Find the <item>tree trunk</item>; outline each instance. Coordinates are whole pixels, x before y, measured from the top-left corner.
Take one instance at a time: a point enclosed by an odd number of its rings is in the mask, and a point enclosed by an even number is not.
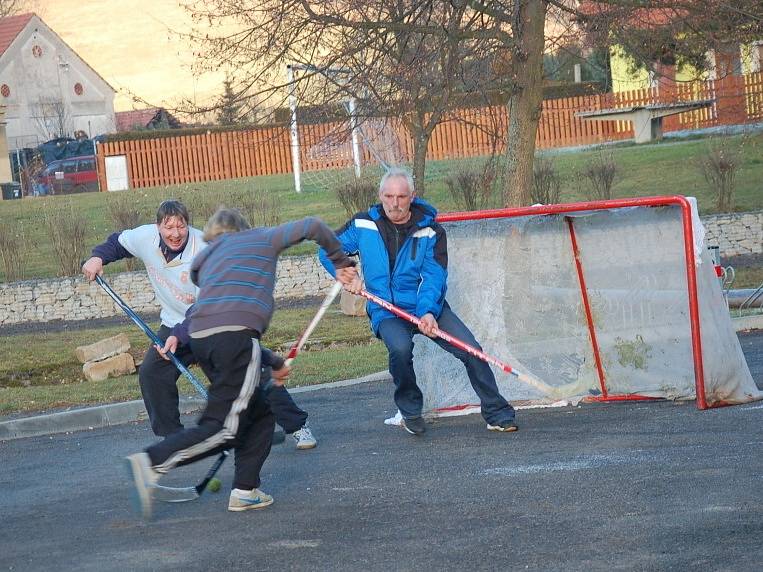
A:
[[[431,135],[422,130],[414,134],[413,141],[413,176],[416,194],[423,197],[426,189],[425,184],[425,175],[426,155],[428,147],[428,143]]]
[[[519,53],[515,53],[515,60],[512,67],[516,78],[516,90],[509,99],[507,109],[509,118],[505,158],[503,199],[505,206],[524,206],[530,204],[530,194],[532,181],[536,134],[541,112],[543,89],[543,70],[544,26],[547,4],[545,0],[526,0],[521,2],[518,29],[514,30]]]

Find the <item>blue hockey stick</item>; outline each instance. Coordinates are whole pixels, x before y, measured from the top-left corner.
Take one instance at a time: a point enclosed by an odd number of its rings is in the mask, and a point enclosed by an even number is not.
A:
[[[135,313],[109,285],[100,275],[96,275],[95,280],[114,301],[125,313],[149,338],[152,342],[162,348],[164,344],[154,331]],[[190,381],[202,398],[208,399],[208,394],[204,386],[172,352],[167,352],[167,356],[183,375]]]

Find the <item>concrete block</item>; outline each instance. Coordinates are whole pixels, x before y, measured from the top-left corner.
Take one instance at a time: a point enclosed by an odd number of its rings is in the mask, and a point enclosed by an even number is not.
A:
[[[342,289],[340,299],[340,306],[341,310],[345,315],[352,316],[366,316],[366,299],[360,296],[357,296]]]
[[[122,333],[112,337],[104,339],[89,345],[77,347],[75,350],[75,354],[78,360],[82,363],[92,362],[102,360],[109,357],[126,352],[130,349],[130,343],[126,334]]]
[[[83,368],[83,373],[88,381],[102,381],[110,377],[117,377],[134,373],[136,370],[133,358],[129,353],[121,353],[101,361],[84,363]]]

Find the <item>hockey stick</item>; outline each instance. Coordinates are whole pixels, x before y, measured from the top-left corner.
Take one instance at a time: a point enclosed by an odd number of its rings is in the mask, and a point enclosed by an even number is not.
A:
[[[195,500],[199,498],[224,461],[229,452],[225,450],[212,466],[203,480],[197,486],[180,488],[155,485],[154,490],[154,499],[164,502],[177,503]],[[289,365],[296,357],[343,286],[340,282],[336,282],[323,301],[316,314],[299,338],[292,346],[285,361],[285,365]]]
[[[153,498],[161,502],[174,503],[179,503],[197,500],[202,494],[230,454],[229,450],[223,450],[210,468],[205,476],[197,485],[188,487],[173,487],[157,484],[153,485]],[[274,431],[274,437],[273,444],[279,444],[284,442],[285,438],[283,431]]]
[[[518,372],[507,364],[495,358],[449,334],[435,327],[435,335],[441,338],[452,345],[489,364],[495,365],[505,372],[516,376],[518,380],[532,386],[546,394],[551,395],[555,393],[556,389],[537,378],[531,375]],[[364,290],[361,290],[360,295],[384,308],[399,317],[419,326],[422,323],[420,319],[379,297]]]
[[[170,503],[179,503],[197,500],[201,496],[224,462],[230,454],[228,450],[224,450],[210,468],[205,476],[197,485],[189,487],[172,487],[155,484],[152,488],[153,490],[153,498],[158,501]]]
[[[96,275],[95,280],[114,301],[125,313],[149,338],[154,344],[163,347],[164,343],[153,331],[122,299],[108,284],[100,275]],[[177,368],[192,384],[203,399],[208,399],[208,393],[202,384],[172,352],[167,352],[167,356]]]
[[[336,281],[324,299],[315,316],[303,332],[298,340],[293,344],[288,353],[285,362],[286,366],[290,365],[316,327],[319,321],[321,320],[328,308],[342,289],[342,284]]]

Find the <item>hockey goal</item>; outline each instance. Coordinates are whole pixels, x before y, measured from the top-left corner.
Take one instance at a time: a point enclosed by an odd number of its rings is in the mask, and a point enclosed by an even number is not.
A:
[[[749,401],[761,398],[744,359],[704,239],[704,232],[692,200],[679,195],[446,214],[438,219],[447,229],[449,248],[448,302],[472,330],[486,352],[511,364],[514,368],[535,375],[553,388],[546,394],[496,370],[499,389],[511,402],[602,401],[657,399],[695,399],[699,409]],[[417,375],[425,397],[425,414],[436,415],[471,411],[478,403],[461,364],[419,335],[415,349]]]

